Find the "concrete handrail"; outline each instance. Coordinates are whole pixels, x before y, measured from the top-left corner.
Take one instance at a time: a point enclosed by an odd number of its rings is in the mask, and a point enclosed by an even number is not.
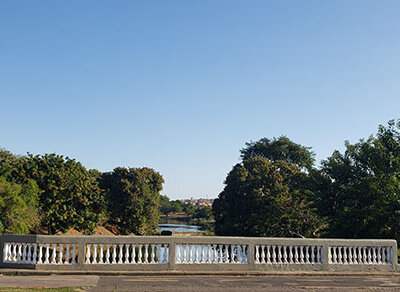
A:
[[[142,270],[146,271],[165,270],[202,270],[206,271],[219,270],[239,270],[243,271],[260,270],[376,270],[395,271],[397,267],[397,244],[396,240],[346,239],[316,239],[282,238],[226,237],[180,237],[158,236],[57,236],[35,235],[15,235],[5,234],[0,237],[0,268],[24,268],[42,270]]]

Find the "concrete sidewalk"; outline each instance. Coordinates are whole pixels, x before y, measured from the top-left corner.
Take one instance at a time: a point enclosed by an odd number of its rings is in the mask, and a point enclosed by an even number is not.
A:
[[[200,271],[179,271],[175,270],[167,271],[102,271],[92,270],[94,271],[86,270],[66,270],[62,271],[58,270],[51,271],[47,270],[17,269],[0,269],[0,275],[7,276],[17,276],[53,275],[100,275],[121,276],[125,275],[130,276],[134,275],[141,276],[163,276],[180,275],[184,276],[189,275],[210,275],[233,276],[251,276],[276,275],[281,276],[289,275],[293,276],[295,275],[302,276],[300,275],[313,276],[361,276],[365,275],[378,276],[400,276],[400,271],[395,272],[375,271],[371,270],[359,271],[275,271]]]
[[[287,275],[237,276],[231,275],[227,276],[221,275],[172,275],[166,276],[159,275],[147,276],[73,275],[0,276],[0,288],[50,288],[75,287],[87,292],[106,291],[112,292],[125,291],[171,291],[176,292],[197,291],[218,292],[216,291],[243,292],[268,291],[273,292],[316,291],[316,292],[335,291],[357,292],[366,291],[400,291],[400,275],[388,275],[384,276],[368,275],[348,276],[304,275]]]

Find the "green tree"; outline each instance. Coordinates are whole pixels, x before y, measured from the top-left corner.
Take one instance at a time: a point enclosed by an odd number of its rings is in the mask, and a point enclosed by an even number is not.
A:
[[[191,217],[195,214],[196,208],[196,206],[190,202],[185,202],[183,206],[183,210],[187,215]]]
[[[24,163],[26,162],[27,158],[26,156],[18,156],[14,155],[10,152],[4,149],[0,149],[0,176],[5,178],[7,181],[16,183],[21,185],[27,182],[30,179],[26,175],[24,167]]]
[[[215,220],[215,232],[219,235],[269,236],[285,236],[308,237],[319,236],[326,225],[325,221],[317,214],[313,199],[313,193],[306,188],[307,175],[295,164],[281,160],[271,160],[260,157],[253,157],[244,160],[241,164],[237,164],[228,175],[225,181],[225,187],[213,204],[213,212]]]
[[[310,147],[306,147],[295,143],[285,136],[282,136],[278,138],[274,138],[271,140],[267,138],[263,138],[258,141],[254,142],[250,142],[246,143],[246,147],[241,150],[241,156],[243,160],[254,157],[262,157],[273,161],[282,160],[296,165],[301,168],[311,169],[315,161],[314,156],[316,155],[312,152]]]
[[[29,155],[24,164],[24,167],[27,177],[34,179],[37,183],[41,191],[40,200],[40,209],[43,219],[43,225],[48,227],[49,233],[53,234],[58,231],[66,232],[69,228],[74,228],[88,234],[93,232],[99,220],[99,215],[102,211],[104,203],[100,188],[91,174],[78,162],[73,159],[54,154],[47,154],[43,155]]]
[[[168,216],[169,213],[173,212],[174,208],[173,204],[172,203],[168,197],[163,195],[160,195],[160,212],[165,215]]]
[[[329,217],[330,230],[329,235],[333,237],[358,238],[393,238],[400,241],[400,122],[390,121],[387,126],[380,126],[377,135],[366,140],[361,140],[356,144],[345,143],[346,149],[343,154],[336,150],[323,164],[321,171],[316,180],[319,188],[319,209],[322,215]]]
[[[113,223],[118,225],[126,233],[131,233],[144,235],[157,233],[157,229],[159,216],[160,198],[160,193],[164,181],[161,175],[152,169],[148,168],[128,168],[117,167],[112,172],[104,173],[101,180],[101,187],[106,190],[108,202],[109,217]]]
[[[0,233],[5,232],[16,234],[24,234],[29,233],[29,231],[39,223],[39,220],[37,212],[37,207],[39,191],[35,181],[30,180],[24,185],[19,185],[15,183],[6,181],[4,177],[0,177]]]
[[[193,217],[194,219],[211,220],[213,219],[212,208],[211,206],[198,206],[195,211]]]

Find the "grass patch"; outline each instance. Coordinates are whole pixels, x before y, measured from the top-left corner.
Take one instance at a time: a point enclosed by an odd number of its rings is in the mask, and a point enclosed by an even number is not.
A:
[[[60,288],[0,288],[0,292],[81,292],[85,291],[84,289],[75,287],[62,287]]]

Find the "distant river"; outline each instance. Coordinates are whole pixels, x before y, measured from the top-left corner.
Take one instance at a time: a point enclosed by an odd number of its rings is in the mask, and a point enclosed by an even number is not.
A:
[[[161,231],[182,232],[191,232],[195,233],[202,232],[200,229],[200,226],[188,224],[187,220],[186,218],[176,217],[161,217],[158,225],[158,229],[161,233]]]

